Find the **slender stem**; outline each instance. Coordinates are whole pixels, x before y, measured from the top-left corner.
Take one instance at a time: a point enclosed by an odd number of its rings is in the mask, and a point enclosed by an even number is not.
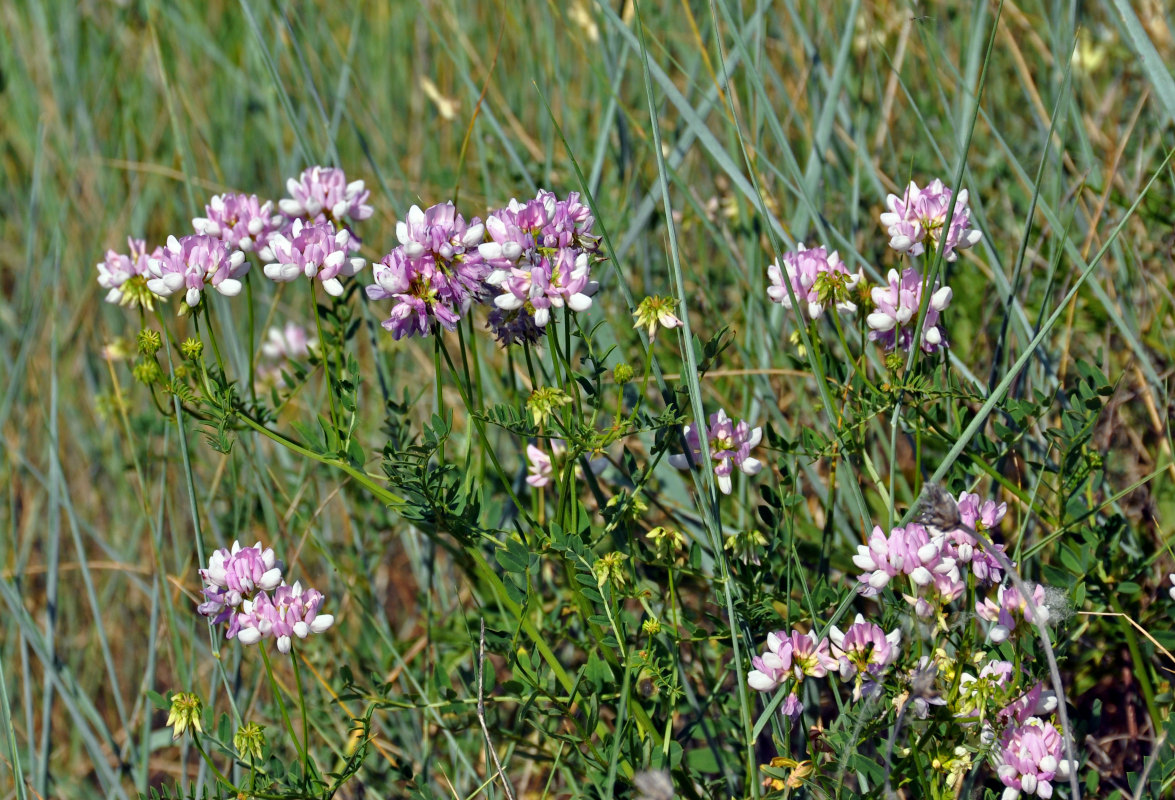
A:
[[[248,348],[249,390],[251,399],[256,402],[255,344],[255,316],[252,281],[252,270],[245,278],[247,320]]]
[[[309,776],[311,769],[308,752],[309,746],[308,717],[306,707],[305,693],[298,658],[295,652],[291,649],[290,655],[297,686],[302,726],[303,748],[303,774]]]
[[[283,721],[304,764],[307,760],[305,746],[299,739],[290,719],[286,705],[283,698],[281,689],[276,680],[264,641],[259,643],[259,648],[261,652],[263,663],[275,698],[278,704]]]
[[[210,310],[210,301],[205,297],[202,308],[207,328],[207,334],[213,349],[217,364],[223,375],[227,376],[225,369],[223,360],[213,328]],[[197,317],[193,315],[194,321]]]
[[[334,387],[332,382],[330,364],[330,352],[324,335],[317,303],[314,285],[311,281],[309,295],[320,347],[323,372],[326,382],[329,401],[331,423],[336,435],[340,424],[335,399]]]
[[[234,795],[239,793],[238,787],[219,769],[200,743],[200,735],[197,733],[193,733],[192,740],[196,748],[207,765],[215,775],[218,780],[231,789]]]

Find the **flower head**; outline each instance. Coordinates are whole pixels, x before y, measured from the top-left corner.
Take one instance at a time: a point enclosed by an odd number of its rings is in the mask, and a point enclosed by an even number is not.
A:
[[[1023,629],[1038,619],[1041,624],[1047,624],[1050,617],[1049,609],[1045,603],[1045,588],[1038,583],[1033,591],[1032,604],[1035,608],[1036,614],[1031,610],[1027,601],[1014,586],[999,586],[995,602],[990,597],[976,603],[976,612],[979,617],[995,624],[989,629],[988,636],[994,642],[999,643],[1004,641],[1013,633]]]
[[[213,195],[205,209],[206,216],[194,218],[192,224],[197,233],[221,239],[231,248],[247,252],[256,251],[262,254],[262,258],[267,258],[266,250],[270,236],[282,227],[282,215],[275,214],[272,201],[260,202],[256,195],[235,194]]]
[[[747,679],[749,687],[762,692],[772,691],[790,677],[801,682],[805,676],[818,678],[826,676],[828,671],[838,669],[840,662],[829,654],[829,643],[827,639],[815,640],[808,634],[795,630],[790,633],[780,631],[769,634],[763,654],[752,658],[753,670],[748,673]]]
[[[837,660],[841,677],[845,680],[857,676],[856,696],[860,696],[863,677],[880,675],[899,655],[898,646],[901,639],[900,628],[887,633],[877,624],[865,621],[859,613],[847,630],[843,632],[835,626],[830,627],[829,636],[832,642],[832,654]]]
[[[147,310],[153,310],[153,296],[146,283],[150,277],[149,262],[151,258],[160,258],[162,254],[161,247],[148,254],[144,241],[127,237],[129,254],[120,254],[111,249],[106,252],[104,260],[96,265],[99,285],[107,291],[105,298],[106,302],[127,306],[139,306]]]
[[[238,542],[234,542],[231,549],[223,548],[217,550],[210,556],[208,568],[198,570],[204,585],[203,593],[206,599],[198,608],[199,614],[211,618],[211,624],[218,624],[227,620],[229,624],[227,638],[233,638],[239,629],[239,609],[244,602],[261,593],[275,589],[281,582],[284,565],[277,560],[272,548],[262,549],[260,541],[251,547],[242,548]]]
[[[203,292],[209,284],[221,294],[229,297],[238,295],[242,288],[241,278],[249,271],[249,264],[240,250],[231,250],[222,240],[204,235],[190,235],[178,239],[169,235],[166,246],[148,259],[149,278],[146,283],[149,290],[162,297],[168,297],[184,289],[184,300],[189,310],[199,304]]]
[[[565,200],[560,200],[552,193],[541,190],[535,198],[525,203],[513,200],[504,208],[490,214],[484,227],[491,241],[479,245],[479,251],[491,269],[485,281],[503,292],[494,299],[495,305],[505,311],[523,310],[532,317],[537,328],[545,328],[550,318],[551,309],[566,307],[578,312],[587,311],[598,286],[590,277],[591,259],[598,249],[598,238],[592,232],[594,221],[589,208],[580,202],[577,193],[570,193]]]
[[[676,303],[675,299],[658,296],[649,296],[642,300],[634,313],[636,320],[635,328],[646,327],[650,343],[654,340],[658,327],[669,329],[679,327],[684,323],[673,313]]]
[[[533,417],[536,426],[543,426],[556,410],[573,402],[572,398],[557,387],[541,387],[533,390],[526,402],[527,409]]]
[[[536,446],[527,444],[527,456],[529,472],[526,482],[531,486],[537,488],[545,487],[550,481],[553,475],[552,459]]]
[[[1000,738],[997,756],[997,774],[1006,788],[1002,800],[1015,800],[1021,793],[1049,799],[1053,793],[1052,781],[1057,778],[1066,779],[1069,775],[1072,766],[1066,758],[1063,740],[1055,726],[1036,717],[1031,717],[1024,724],[1008,727]]]
[[[282,213],[290,219],[303,218],[311,222],[321,222],[329,219],[342,225],[344,220],[361,221],[371,217],[374,208],[366,203],[370,194],[362,180],[348,182],[342,169],[314,166],[303,171],[298,179],[290,178],[287,182],[287,190],[291,196],[278,202]]]
[[[303,589],[299,581],[290,586],[283,583],[272,594],[260,593],[253,601],[245,601],[242,605],[238,638],[243,644],[253,644],[264,638],[275,638],[280,652],[287,653],[291,650],[293,636],[304,640],[310,633],[321,633],[330,628],[334,621],[333,615],[319,614],[319,610],[324,599],[322,594],[314,589]]]
[[[171,701],[168,719],[165,724],[173,729],[173,741],[179,739],[190,728],[197,733],[202,732],[201,714],[202,710],[202,701],[195,693],[176,693],[171,696]]]
[[[343,294],[344,289],[339,277],[351,277],[364,267],[363,258],[350,256],[351,233],[346,229],[336,229],[331,222],[307,223],[297,218],[287,232],[273,234],[268,250],[273,260],[262,268],[266,276],[277,282],[290,282],[302,276],[321,281],[324,291],[337,298]]]
[[[265,741],[265,736],[263,732],[263,726],[251,722],[239,727],[233,737],[233,745],[241,757],[249,757],[255,760],[262,760]]]
[[[868,315],[867,324],[871,330],[869,338],[882,344],[891,351],[896,345],[907,351],[914,339],[913,324],[919,314],[923,290],[923,276],[914,268],[907,268],[900,274],[895,270],[888,271],[888,285],[875,287],[870,291],[876,310]],[[937,283],[927,305],[920,347],[927,353],[933,353],[941,346],[946,346],[944,334],[938,323],[940,313],[948,307],[952,298],[952,290],[948,287],[937,288]]]
[[[759,427],[751,429],[746,421],[733,422],[722,409],[709,417],[709,427],[701,426],[701,432],[707,436],[711,458],[716,461],[715,472],[720,490],[725,494],[730,494],[732,489],[731,475],[736,467],[746,475],[756,475],[762,468],[762,462],[750,456],[750,451],[760,443],[763,430]],[[684,436],[695,466],[701,461],[700,436],[697,425],[685,425]],[[670,455],[670,463],[680,469],[688,469],[692,461],[684,454]]]
[[[936,178],[923,189],[912,181],[901,198],[890,193],[886,202],[888,211],[881,215],[880,222],[886,227],[891,238],[890,245],[895,250],[915,256],[922,255],[927,239],[935,249],[942,243],[945,259],[952,262],[957,259],[957,250],[975,245],[982,237],[980,230],[970,228],[970,215],[967,189],[959,192],[949,224],[946,216],[951,204],[952,191]]]
[[[306,328],[294,322],[287,322],[284,327],[273,326],[268,329],[266,341],[261,345],[261,352],[264,357],[273,361],[278,361],[303,359],[309,356],[311,350],[318,346],[317,338],[307,332]]]
[[[771,284],[767,290],[769,297],[787,309],[792,309],[792,298],[784,281],[784,273],[801,310],[810,319],[819,319],[829,305],[835,304],[839,312],[854,313],[857,307],[850,299],[851,293],[863,279],[863,273],[850,274],[835,251],[829,254],[824,247],[808,248],[799,243],[797,251],[785,253],[783,257],[783,271],[778,261],[768,267],[768,274]]]

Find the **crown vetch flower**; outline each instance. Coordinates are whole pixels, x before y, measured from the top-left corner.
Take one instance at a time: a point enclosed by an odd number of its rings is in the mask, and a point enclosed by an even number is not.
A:
[[[273,201],[261,202],[256,195],[235,194],[213,195],[205,209],[206,216],[194,218],[192,224],[197,233],[221,239],[230,247],[246,252],[257,251],[264,260],[268,257],[266,250],[270,236],[281,228],[283,217],[274,213]]]
[[[244,644],[253,644],[264,638],[275,638],[280,652],[288,653],[292,646],[292,636],[304,639],[311,633],[321,633],[330,628],[334,621],[333,615],[318,614],[324,598],[316,589],[303,589],[299,581],[291,586],[283,583],[271,594],[259,593],[254,600],[243,602],[240,617],[240,629],[236,637]]]
[[[994,642],[999,643],[1004,641],[1013,633],[1030,623],[1034,623],[1037,618],[1029,608],[1028,604],[1016,587],[1000,585],[995,602],[989,597],[976,603],[976,612],[979,617],[995,624],[989,629],[988,636]],[[1050,616],[1049,610],[1045,603],[1045,591],[1043,585],[1037,584],[1033,591],[1032,600],[1041,624],[1047,624]]]
[[[273,261],[262,268],[266,276],[277,282],[290,282],[301,276],[319,280],[327,293],[335,297],[341,296],[344,290],[339,276],[349,277],[355,275],[365,264],[364,259],[350,256],[351,232],[346,229],[337,229],[329,222],[307,223],[297,218],[288,232],[275,234],[271,237],[269,249]]]
[[[991,583],[998,583],[1002,580],[1003,572],[999,562],[987,549],[987,545],[981,545],[973,535],[961,529],[946,532],[944,553],[955,559],[957,563],[970,566],[972,571],[979,580]],[[993,500],[980,501],[979,495],[962,492],[957,501],[960,523],[977,531],[984,532],[994,529],[1006,514],[1007,503],[997,504]],[[1004,545],[994,545],[994,549],[1004,552]]]
[[[101,287],[108,290],[105,296],[106,302],[127,306],[139,305],[148,310],[153,310],[152,294],[147,287],[147,282],[150,277],[149,262],[151,258],[161,258],[162,252],[160,247],[148,254],[145,241],[127,237],[129,254],[120,254],[113,250],[107,250],[104,260],[96,265],[98,272],[98,282]]]
[[[552,459],[536,446],[528,444],[526,448],[529,472],[526,481],[530,486],[537,488],[545,487],[550,481],[553,475]]]
[[[536,325],[542,329],[548,324],[552,308],[566,307],[577,312],[587,311],[592,306],[592,296],[599,286],[590,276],[590,260],[587,253],[569,248],[560,248],[550,255],[535,253],[529,260],[519,261],[517,266],[506,269],[494,269],[485,281],[502,289],[503,293],[493,299],[498,308],[508,311],[524,309],[532,314]]]
[[[306,328],[292,321],[286,323],[283,327],[273,326],[268,329],[266,340],[261,346],[261,352],[264,357],[273,361],[293,360],[306,358],[312,349],[318,345],[317,338],[309,334]]]
[[[229,620],[228,638],[233,638],[238,629],[238,608],[248,599],[260,592],[270,591],[280,585],[284,566],[276,557],[272,548],[262,548],[260,541],[251,547],[242,548],[238,541],[234,541],[231,549],[225,548],[218,549],[210,556],[208,567],[198,570],[205,587],[202,592],[207,600],[198,606],[198,613],[211,618],[211,625]]]
[[[1055,726],[1036,717],[1031,717],[1024,724],[1007,728],[1001,736],[997,756],[997,774],[1006,788],[1001,800],[1015,800],[1021,793],[1047,799],[1053,795],[1052,781],[1058,778],[1067,780],[1072,766],[1065,756],[1063,739]]]
[[[766,692],[772,691],[790,677],[800,682],[806,676],[819,678],[838,668],[839,662],[829,654],[829,643],[827,639],[816,641],[809,635],[793,629],[789,635],[785,630],[768,634],[765,650],[762,655],[753,657],[752,664],[755,668],[747,676],[748,685],[757,691]]]
[[[762,436],[762,427],[751,429],[747,422],[740,420],[737,424],[729,418],[724,410],[720,410],[710,415],[709,426],[693,424],[685,425],[684,438],[692,456],[692,463],[697,466],[701,459],[699,426],[708,439],[711,458],[717,462],[714,468],[720,490],[725,494],[730,494],[732,489],[731,475],[736,467],[746,475],[756,475],[762,468],[762,462],[750,456],[750,451],[760,443]],[[691,461],[685,454],[674,454],[669,457],[670,463],[678,469],[689,469]]]
[[[924,525],[912,523],[904,527],[894,528],[887,537],[879,526],[875,526],[867,544],[858,546],[858,553],[853,558],[854,564],[865,571],[857,578],[862,585],[861,592],[864,596],[873,597],[895,577],[900,574],[908,575],[916,586],[922,587],[930,585],[939,574],[957,580],[958,572],[953,559],[945,556],[942,547],[943,537],[932,538]]]
[[[938,178],[924,188],[919,188],[915,182],[911,181],[902,197],[889,194],[886,202],[888,211],[881,214],[880,221],[886,227],[891,238],[890,246],[899,252],[907,252],[914,256],[922,255],[927,239],[934,248],[945,238],[944,259],[952,262],[957,259],[957,250],[973,246],[982,238],[981,231],[970,228],[970,215],[967,189],[959,191],[949,226],[946,217],[953,193]]]
[[[484,226],[491,240],[479,245],[479,251],[492,270],[487,278],[487,283],[503,291],[494,301],[497,307],[505,311],[523,310],[533,316],[536,327],[544,329],[549,320],[551,308],[567,307],[575,311],[585,311],[592,305],[591,297],[599,286],[590,278],[591,256],[599,249],[598,238],[592,232],[594,220],[587,206],[579,202],[578,193],[572,193],[564,200],[558,200],[553,193],[541,189],[535,198],[524,203],[514,199],[504,208],[490,214]]]
[[[835,303],[837,310],[846,313],[854,313],[857,307],[850,299],[850,293],[863,279],[863,273],[850,274],[834,250],[830,255],[824,247],[807,248],[800,243],[797,250],[783,254],[783,271],[778,261],[768,267],[768,276],[771,283],[767,290],[769,297],[787,309],[792,309],[792,301],[784,281],[784,272],[803,313],[810,319],[820,319],[828,305]]]
[[[867,622],[861,614],[857,614],[853,623],[845,632],[833,625],[828,632],[832,644],[832,655],[837,659],[841,677],[846,680],[856,675],[860,684],[862,676],[879,675],[899,656],[898,646],[901,639],[900,628],[887,633],[875,623]]]
[[[888,349],[893,349],[896,345],[908,351],[914,336],[913,324],[919,313],[923,289],[923,277],[916,269],[907,268],[901,274],[891,269],[887,274],[888,285],[875,287],[870,291],[876,310],[868,315],[867,324],[871,330],[869,338],[882,344]],[[921,339],[921,348],[927,353],[933,353],[941,346],[946,346],[944,333],[938,325],[940,313],[948,307],[952,298],[952,291],[950,287],[937,288],[937,283],[927,306]]]
[[[203,292],[209,284],[223,296],[236,296],[242,289],[241,278],[249,271],[249,264],[240,250],[231,250],[223,240],[200,234],[185,236],[177,240],[175,236],[168,237],[166,246],[148,259],[149,278],[146,286],[158,296],[167,297],[185,289],[184,300],[189,309],[199,304]]]
[[[288,178],[287,187],[290,197],[279,200],[279,208],[284,215],[292,219],[301,217],[313,222],[321,222],[328,218],[341,225],[345,220],[362,221],[373,215],[373,207],[366,204],[370,194],[362,180],[348,182],[342,169],[317,166],[305,169],[298,178]]]

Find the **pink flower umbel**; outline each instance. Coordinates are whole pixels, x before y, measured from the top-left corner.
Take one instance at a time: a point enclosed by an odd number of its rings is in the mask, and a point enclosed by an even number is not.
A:
[[[959,565],[969,565],[978,580],[990,583],[999,583],[1003,576],[1002,568],[996,558],[987,551],[987,545],[981,545],[974,536],[962,529],[947,532],[944,553],[955,559]],[[992,500],[980,501],[979,495],[962,492],[957,501],[960,520],[964,525],[984,533],[997,527],[1006,513],[1007,503],[997,504]],[[994,549],[1004,553],[1004,545],[994,545]]]
[[[901,629],[896,629],[887,634],[880,626],[865,620],[859,613],[850,627],[843,632],[835,626],[830,627],[829,636],[832,642],[832,655],[838,660],[840,676],[845,680],[856,677],[855,699],[859,699],[862,693],[864,681],[870,677],[880,675],[899,655],[898,647],[901,639]]]
[[[269,248],[273,261],[262,268],[266,276],[277,282],[290,282],[302,276],[319,280],[326,293],[337,298],[343,294],[344,288],[338,277],[351,277],[364,267],[364,259],[349,256],[351,235],[347,229],[336,230],[332,223],[307,224],[298,218],[287,233],[273,234]]]
[[[241,278],[249,271],[249,264],[240,250],[231,250],[222,240],[204,235],[192,235],[178,239],[169,235],[166,246],[147,260],[151,277],[146,286],[157,295],[165,298],[184,290],[184,301],[189,309],[194,308],[200,303],[202,293],[209,284],[223,296],[236,296],[242,289]]]
[[[970,228],[970,215],[967,189],[959,192],[949,226],[946,217],[953,193],[938,178],[921,190],[912,180],[902,197],[891,194],[887,197],[887,212],[881,214],[880,221],[886,227],[891,238],[890,245],[894,250],[916,256],[923,254],[927,241],[936,249],[945,236],[944,259],[951,262],[957,259],[957,250],[971,247],[982,238],[981,231]]]
[[[286,182],[290,197],[279,200],[279,207],[282,213],[290,219],[303,218],[314,223],[329,219],[341,225],[347,220],[360,222],[372,216],[373,208],[366,204],[370,194],[362,180],[348,182],[342,169],[314,166],[303,171],[298,179],[291,178]]]
[[[273,361],[279,361],[303,359],[307,357],[312,349],[317,346],[317,339],[309,334],[304,327],[293,322],[287,322],[284,327],[269,327],[267,334],[267,338],[261,347],[261,352],[264,357]]]
[[[891,269],[888,274],[888,285],[875,287],[871,291],[871,297],[877,309],[866,317],[870,331],[869,338],[882,344],[891,351],[896,345],[908,351],[914,336],[914,325],[919,312],[923,289],[923,276],[914,268],[907,268],[901,274]],[[946,346],[944,334],[938,323],[940,313],[948,307],[952,298],[952,291],[949,286],[934,289],[927,306],[920,345],[924,352],[933,353],[941,346]]]
[[[283,220],[282,215],[274,214],[273,201],[260,202],[256,195],[235,194],[213,195],[205,210],[206,216],[194,218],[192,224],[197,233],[221,239],[231,248],[247,252],[258,251],[263,259],[267,259],[266,249],[270,236],[281,228]]]
[[[829,654],[829,642],[825,638],[816,643],[810,635],[793,630],[790,634],[780,631],[769,634],[763,654],[752,658],[754,669],[747,674],[748,685],[757,691],[766,692],[772,691],[790,677],[800,682],[806,676],[819,678],[838,668],[838,661]]]
[[[484,237],[485,226],[475,217],[468,224],[451,203],[434,205],[425,211],[413,205],[406,219],[397,224],[397,235],[401,243],[372,268],[376,283],[367,287],[368,298],[373,300],[392,299],[396,301],[384,326],[397,340],[406,336],[426,336],[431,332],[434,322],[451,331],[474,303],[484,301],[491,292],[485,281],[491,269],[476,247]]]
[[[1034,623],[1036,620],[1026,601],[1014,586],[1000,586],[997,593],[997,598],[994,603],[990,597],[976,603],[976,612],[979,617],[995,624],[989,629],[988,636],[993,642],[1000,643],[1004,641],[1013,633],[1026,629],[1028,624]],[[1034,589],[1032,599],[1038,613],[1041,624],[1047,624],[1050,616],[1049,610],[1045,603],[1045,591],[1043,586],[1038,584]]]
[[[1061,735],[1055,726],[1036,717],[1031,717],[1024,724],[1007,728],[1000,739],[997,756],[997,774],[1006,788],[1001,800],[1014,800],[1022,794],[1048,799],[1053,796],[1052,780],[1069,778],[1072,766],[1065,756],[1065,748]]]
[[[545,487],[550,481],[553,475],[552,459],[536,446],[528,444],[526,448],[529,471],[526,481],[531,487],[540,488]]]
[[[750,451],[760,443],[763,431],[759,426],[753,429],[743,420],[736,424],[721,409],[709,417],[709,429],[702,425],[702,433],[707,435],[711,458],[716,461],[715,472],[720,490],[725,494],[730,494],[732,489],[731,476],[735,468],[750,476],[758,473],[762,468],[762,462],[750,456]],[[685,425],[684,436],[695,466],[701,461],[700,438],[696,425]],[[683,454],[674,454],[669,457],[670,463],[678,469],[688,469],[691,463],[690,458]]]
[[[564,200],[558,200],[553,193],[540,190],[536,198],[524,203],[513,200],[504,208],[490,214],[486,221],[486,231],[491,241],[479,245],[479,251],[492,270],[485,281],[502,291],[493,301],[501,311],[528,315],[538,329],[544,329],[550,320],[551,310],[565,307],[577,312],[585,311],[592,306],[592,296],[599,286],[590,276],[593,257],[598,249],[598,239],[591,231],[594,221],[589,208],[580,202],[576,193],[572,193]]]
[[[819,319],[828,306],[835,304],[838,311],[845,313],[854,313],[857,307],[850,299],[850,294],[864,277],[862,272],[850,274],[834,250],[830,255],[824,247],[807,248],[799,243],[797,251],[785,253],[783,257],[783,271],[777,261],[768,267],[768,276],[771,282],[766,292],[773,301],[779,303],[786,309],[792,309],[792,300],[784,281],[784,272],[802,312],[810,319]]]
[[[153,295],[147,287],[147,281],[152,277],[149,270],[149,263],[152,258],[159,259],[162,255],[162,248],[156,248],[149,255],[144,241],[127,237],[129,254],[120,254],[113,250],[108,250],[103,261],[97,264],[99,286],[107,290],[105,297],[106,302],[127,306],[140,306],[148,310],[153,310]]]
[[[305,360],[318,344],[317,338],[310,335],[304,327],[293,322],[287,322],[284,327],[269,327],[266,339],[261,346],[261,354],[267,363],[258,366],[257,377],[259,382],[275,384],[280,379],[282,369],[288,362]]]
[[[916,522],[903,527],[894,528],[887,538],[880,527],[875,526],[867,545],[858,545],[858,554],[853,557],[854,564],[866,572],[857,577],[862,586],[860,591],[864,596],[873,597],[895,577],[901,574],[908,575],[915,586],[924,587],[933,583],[936,576],[942,575],[957,579],[958,573],[954,560],[943,555],[941,537],[932,539],[925,527]]]
[[[244,644],[253,644],[264,638],[276,638],[278,650],[284,653],[290,652],[293,637],[304,639],[311,633],[321,633],[330,628],[334,621],[334,616],[317,613],[324,599],[322,594],[314,589],[303,589],[298,581],[292,586],[282,584],[271,594],[260,594],[254,601],[243,604],[238,639]]]
[[[250,600],[258,594],[277,588],[281,584],[283,566],[277,559],[271,547],[263,549],[259,542],[251,547],[243,548],[235,540],[231,549],[223,548],[217,550],[210,556],[208,568],[198,570],[205,586],[203,592],[206,599],[197,609],[200,614],[211,618],[211,625],[229,621],[228,638],[233,638],[239,628],[238,610],[246,600]]]

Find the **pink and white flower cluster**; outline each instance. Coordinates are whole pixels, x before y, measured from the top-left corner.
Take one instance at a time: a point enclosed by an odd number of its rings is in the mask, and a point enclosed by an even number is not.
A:
[[[888,351],[898,346],[907,351],[913,343],[915,326],[922,302],[924,278],[918,270],[910,267],[899,273],[892,269],[888,272],[886,285],[871,288],[871,297],[876,309],[866,317],[866,321],[870,329],[869,339],[883,344]],[[920,345],[924,352],[933,353],[941,346],[946,346],[945,333],[938,324],[941,312],[949,306],[952,298],[952,290],[948,287],[937,288],[937,282],[928,301],[922,329]]]
[[[341,229],[353,222],[366,220],[374,213],[374,208],[366,203],[370,195],[363,180],[348,181],[342,169],[314,166],[304,170],[298,178],[289,178],[286,186],[290,196],[279,201],[278,206],[290,223],[300,218],[309,223],[331,222],[333,226]],[[358,250],[360,243],[356,237],[348,241],[352,250]]]
[[[974,537],[962,530],[943,532],[914,522],[906,526],[894,528],[888,535],[878,526],[874,528],[867,543],[859,546],[852,562],[863,571],[858,577],[861,595],[875,597],[898,576],[907,576],[911,592],[903,596],[919,617],[926,618],[942,614],[946,606],[961,597],[966,590],[964,575],[968,567],[981,583],[998,583],[1003,574],[998,562]],[[997,505],[991,500],[980,503],[978,495],[962,492],[957,501],[960,519],[965,525],[983,531],[994,529],[1006,513],[1006,504]]]
[[[364,267],[365,261],[360,257],[352,257],[352,235],[347,228],[337,229],[328,221],[309,223],[300,218],[294,220],[289,229],[271,236],[267,250],[272,261],[263,267],[264,274],[276,282],[291,282],[302,276],[319,280],[327,294],[337,298],[344,293],[344,287],[339,278],[353,276]]]
[[[283,580],[284,565],[277,560],[272,548],[263,548],[259,542],[251,547],[243,548],[235,541],[231,549],[221,547],[211,555],[208,567],[200,570],[205,600],[197,609],[200,614],[210,618],[210,624],[228,623],[226,638],[236,638],[244,644],[254,644],[265,638],[274,638],[281,653],[288,653],[292,644],[292,637],[305,638],[311,633],[322,633],[333,625],[334,616],[318,613],[323,601],[323,595],[315,589],[303,589],[299,582],[290,587]]]
[[[452,331],[474,302],[483,302],[489,291],[485,283],[490,270],[478,249],[485,236],[485,225],[476,217],[467,222],[451,202],[435,205],[423,211],[417,206],[412,206],[405,220],[398,223],[397,234],[400,244],[373,267],[375,283],[367,287],[368,297],[373,300],[394,300],[390,316],[382,325],[397,338],[429,335],[435,322]]]
[[[759,444],[762,438],[762,427],[751,428],[746,421],[733,422],[723,409],[710,415],[709,426],[701,425],[701,431],[707,438],[711,458],[718,463],[714,468],[719,488],[725,494],[730,494],[732,490],[731,476],[736,468],[748,476],[756,475],[762,468],[762,463],[750,455],[750,451]],[[685,425],[684,437],[692,459],[685,454],[674,454],[669,457],[670,464],[679,469],[687,469],[700,464],[702,456],[698,424]]]
[[[222,295],[233,297],[240,293],[242,286],[241,278],[249,271],[249,265],[242,251],[231,248],[219,238],[200,234],[181,237],[169,236],[165,247],[148,259],[149,278],[146,286],[159,297],[168,297],[182,291],[185,304],[190,310],[198,305],[206,288],[210,286]]]
[[[1005,641],[1014,633],[1024,632],[1038,621],[1042,624],[1048,624],[1050,617],[1050,612],[1046,602],[1045,588],[1038,583],[1033,590],[1031,606],[1015,586],[1003,585],[999,587],[994,601],[989,597],[977,602],[975,610],[980,618],[992,623],[987,636],[994,642],[999,643]]]
[[[886,201],[888,211],[881,214],[880,221],[886,227],[891,238],[890,245],[894,250],[916,256],[923,254],[927,242],[936,249],[942,243],[945,260],[952,262],[957,259],[957,251],[973,246],[982,238],[981,232],[970,227],[970,212],[968,204],[968,193],[965,188],[959,192],[949,224],[946,220],[953,193],[940,179],[936,179],[922,189],[912,180],[903,195],[889,194]]]
[[[580,202],[578,193],[572,192],[562,201],[549,191],[540,190],[534,199],[523,203],[514,198],[503,208],[490,214],[486,221],[486,231],[490,239],[478,249],[492,269],[485,281],[502,292],[494,299],[495,306],[508,314],[523,314],[531,318],[538,329],[545,329],[553,309],[566,307],[581,313],[589,308],[598,285],[591,277],[591,267],[599,247],[598,237],[593,233],[594,219],[588,206]]]
[[[839,312],[850,314],[857,310],[856,304],[851,301],[850,294],[864,278],[862,271],[850,274],[834,250],[830,255],[824,247],[807,248],[799,243],[797,251],[784,253],[782,271],[778,261],[768,267],[768,276],[771,283],[767,290],[768,296],[786,309],[792,309],[792,293],[800,306],[801,311],[810,319],[819,319],[828,306],[834,304]],[[789,295],[787,283],[792,288]]]
[[[829,641],[825,639],[816,640],[810,635],[794,629],[790,634],[782,630],[768,634],[765,652],[752,658],[753,669],[746,675],[749,687],[760,692],[772,692],[785,683],[791,682],[791,690],[782,711],[794,720],[802,713],[803,707],[796,692],[805,677],[821,678],[839,668],[839,663],[829,652]]]
[[[140,303],[149,310],[152,308],[151,295],[144,290],[147,281],[151,276],[149,265],[151,259],[161,259],[163,250],[158,247],[148,254],[145,241],[128,237],[128,254],[122,254],[112,250],[107,250],[104,260],[96,265],[99,285],[107,291],[105,298],[106,302],[125,306]]]
[[[1001,800],[1015,800],[1022,794],[1046,799],[1053,797],[1053,781],[1068,779],[1073,766],[1067,758],[1062,736],[1055,724],[1034,716],[1006,727],[1000,738],[997,756],[997,773],[1005,788]]]
[[[256,195],[235,194],[213,195],[205,209],[205,216],[194,218],[192,223],[196,233],[221,239],[228,247],[246,252],[258,252],[264,260],[269,258],[267,249],[271,235],[282,229],[283,217],[274,213],[273,201],[260,201]]]

